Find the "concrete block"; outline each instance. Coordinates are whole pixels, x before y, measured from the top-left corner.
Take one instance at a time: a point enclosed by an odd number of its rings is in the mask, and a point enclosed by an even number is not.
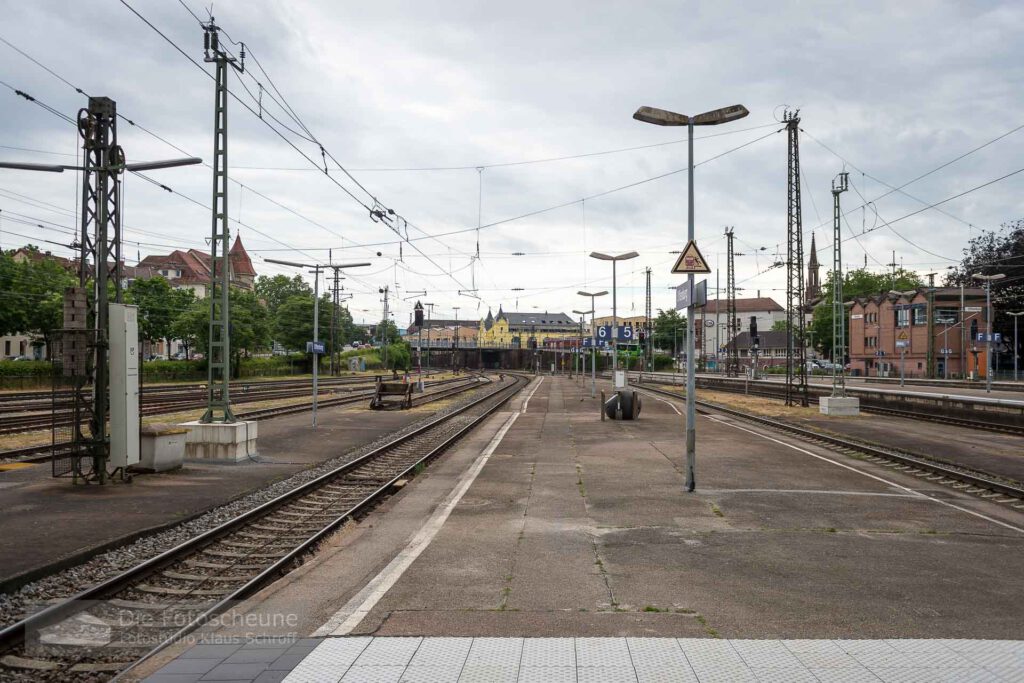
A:
[[[256,441],[257,437],[257,423],[253,421],[241,421],[233,423],[213,423],[205,424],[198,421],[191,421],[180,425],[188,430],[185,445],[185,459],[227,462],[237,462],[246,460],[257,455]]]
[[[143,471],[158,472],[181,468],[185,455],[186,437],[189,430],[182,426],[166,424],[143,425],[140,430],[140,461],[132,468]]]
[[[821,397],[819,400],[819,409],[822,414],[833,416],[854,416],[859,415],[859,399],[855,397]]]

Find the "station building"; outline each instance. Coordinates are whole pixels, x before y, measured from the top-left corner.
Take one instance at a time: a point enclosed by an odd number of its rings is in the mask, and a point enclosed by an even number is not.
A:
[[[899,294],[889,292],[853,300],[847,304],[850,312],[848,330],[850,365],[851,374],[864,376],[899,377],[902,350],[904,375],[908,377],[959,377],[973,373],[977,376],[985,376],[987,346],[976,341],[978,332],[984,332],[986,327],[985,292],[980,288],[939,287],[935,288],[921,287]]]
[[[478,336],[481,347],[506,348],[527,348],[530,340],[536,340],[538,346],[545,346],[558,341],[575,339],[579,337],[579,323],[564,313],[534,312],[504,312],[500,306],[496,317],[491,312],[479,323]]]

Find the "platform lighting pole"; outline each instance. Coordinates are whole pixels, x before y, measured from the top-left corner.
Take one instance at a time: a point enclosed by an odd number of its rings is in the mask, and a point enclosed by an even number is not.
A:
[[[618,346],[617,344],[618,330],[617,307],[617,286],[616,282],[617,272],[617,262],[632,259],[639,256],[638,252],[633,251],[617,255],[610,255],[598,252],[591,252],[590,257],[600,260],[611,261],[613,266],[613,285],[612,294],[613,300],[612,323],[612,337],[611,341],[613,353],[613,382],[617,381],[616,379]]]
[[[1014,355],[1014,382],[1018,382],[1018,349],[1019,345],[1018,328],[1018,320],[1019,316],[1024,315],[1024,311],[1017,312],[1007,312],[1007,315],[1014,317],[1014,339],[1013,343]]]
[[[740,119],[748,115],[748,111],[742,104],[706,112],[693,117],[650,107],[641,107],[633,114],[633,118],[639,121],[664,126],[688,126],[688,241],[695,240],[694,210],[694,188],[693,133],[694,125],[715,125]],[[694,308],[690,305],[687,309],[687,332],[686,343],[687,353],[686,428],[686,446],[687,456],[685,485],[688,492],[695,491],[695,451],[696,437],[695,424],[696,420],[695,403],[695,362]],[[688,291],[693,292],[694,286],[694,276],[691,272],[687,277]]]
[[[1005,278],[1005,274],[1000,273],[991,275],[977,274],[973,274],[972,277],[985,283],[986,298],[986,339],[988,344],[986,354],[986,392],[991,394],[992,354],[993,347],[992,332],[992,325],[993,313],[991,305],[991,282]]]
[[[312,427],[317,428],[318,387],[319,353],[316,348],[319,341],[319,279],[321,271],[329,267],[334,269],[337,274],[338,269],[369,266],[369,263],[334,264],[327,266],[320,264],[310,264],[272,259],[264,259],[269,263],[303,269],[312,269],[315,278],[312,353],[313,358],[312,379]]]
[[[596,297],[607,295],[607,291],[603,290],[599,292],[595,292],[577,291],[578,295],[591,298],[591,336],[592,340],[591,349],[591,380],[591,398],[596,398],[596,302],[595,304]]]

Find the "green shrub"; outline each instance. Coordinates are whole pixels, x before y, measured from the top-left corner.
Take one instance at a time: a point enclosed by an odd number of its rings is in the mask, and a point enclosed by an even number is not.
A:
[[[52,375],[54,371],[54,366],[48,361],[0,361],[0,377],[48,377]]]

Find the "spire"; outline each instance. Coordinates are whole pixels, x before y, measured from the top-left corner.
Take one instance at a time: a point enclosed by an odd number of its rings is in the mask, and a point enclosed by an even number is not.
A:
[[[489,308],[487,316],[484,322],[485,330],[490,330],[494,323],[494,318],[492,314],[491,309]]]
[[[820,266],[816,253],[816,245],[814,232],[812,236],[808,266],[805,294],[804,299],[805,303],[810,304],[821,297],[820,278],[819,272]]]

